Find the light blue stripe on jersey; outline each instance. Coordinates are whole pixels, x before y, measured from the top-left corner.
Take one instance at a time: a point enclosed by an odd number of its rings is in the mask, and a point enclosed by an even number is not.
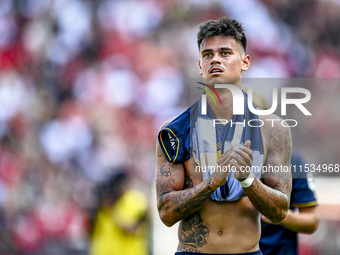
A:
[[[221,143],[222,147],[221,153],[223,153],[232,147],[231,146],[233,139],[236,125],[234,124],[237,122],[245,123],[239,145],[243,145],[248,140],[252,141],[250,149],[253,151],[253,160],[252,171],[257,178],[260,178],[264,156],[262,136],[260,127],[251,127],[247,124],[249,120],[258,119],[258,116],[250,111],[247,104],[247,94],[244,92],[244,97],[245,106],[244,104],[245,114],[243,115],[234,115],[232,119],[233,125],[228,122],[225,127],[227,130],[223,138],[219,134],[220,130],[215,127],[216,137],[216,144]],[[225,185],[218,188],[211,197],[213,200],[220,201],[235,201],[246,195],[239,181],[234,177],[234,173],[230,173]],[[211,124],[212,126],[214,117],[209,106],[207,108],[207,115],[203,116],[201,114],[201,101],[198,101],[196,107],[191,109],[191,120],[192,132],[196,132],[198,129],[198,119],[211,119]],[[200,154],[202,157],[202,150],[210,149],[205,152],[211,152],[211,148],[206,140],[204,140],[204,144],[199,144],[199,142],[195,142],[192,149],[198,162],[200,161]],[[203,178],[207,179],[213,172],[203,173]],[[259,125],[254,120],[251,125]],[[207,130],[207,132],[215,130]],[[196,137],[195,140],[199,140]],[[195,135],[191,137],[195,137]]]

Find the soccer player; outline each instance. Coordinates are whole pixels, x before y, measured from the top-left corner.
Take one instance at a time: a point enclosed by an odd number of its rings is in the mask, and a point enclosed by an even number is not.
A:
[[[164,123],[160,130],[156,147],[157,158],[156,181],[157,203],[160,217],[165,225],[171,226],[179,222],[177,254],[263,254],[259,249],[260,229],[260,215],[262,214],[276,225],[285,219],[289,206],[291,187],[291,172],[280,171],[276,173],[267,170],[261,177],[261,167],[288,167],[291,161],[292,147],[290,129],[282,124],[282,120],[265,123],[261,128],[248,125],[249,121],[260,122],[262,117],[252,113],[247,106],[247,94],[243,92],[244,100],[244,115],[233,115],[232,93],[229,89],[219,88],[214,91],[213,84],[228,84],[237,90],[241,89],[242,73],[250,67],[250,58],[246,53],[247,40],[242,25],[234,19],[224,18],[220,20],[212,20],[201,24],[197,37],[200,57],[198,65],[209,93],[217,92],[221,99],[221,104],[214,104],[212,97],[207,97],[207,105],[204,104],[203,97],[180,115]],[[265,118],[280,119],[276,116],[271,115]],[[225,121],[216,122],[217,118]]]

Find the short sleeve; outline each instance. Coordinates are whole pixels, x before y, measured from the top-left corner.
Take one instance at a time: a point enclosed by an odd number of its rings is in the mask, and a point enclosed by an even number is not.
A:
[[[315,194],[315,186],[313,180],[312,173],[309,172],[304,168],[305,162],[302,157],[302,156],[295,152],[293,152],[292,159],[292,165],[296,165],[296,167],[292,168],[292,172],[293,182],[291,198],[291,206],[300,208],[305,207],[310,207],[318,205],[318,203]],[[293,170],[295,168],[295,173]]]
[[[171,122],[160,131],[158,136],[158,140],[163,152],[167,159],[171,163],[183,163],[190,158],[190,114],[186,111],[180,115]]]

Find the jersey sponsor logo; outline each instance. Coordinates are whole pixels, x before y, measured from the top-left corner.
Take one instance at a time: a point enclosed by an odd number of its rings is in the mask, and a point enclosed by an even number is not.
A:
[[[176,142],[174,136],[173,138],[169,132],[168,135],[171,147],[173,150],[176,150]]]

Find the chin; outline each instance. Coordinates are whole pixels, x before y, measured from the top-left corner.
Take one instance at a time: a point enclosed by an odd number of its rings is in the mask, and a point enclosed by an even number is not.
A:
[[[238,83],[237,82],[241,79],[240,78],[236,78],[220,77],[207,77],[209,78],[204,78],[205,83],[211,86],[214,86],[216,84],[229,84],[233,85]]]

